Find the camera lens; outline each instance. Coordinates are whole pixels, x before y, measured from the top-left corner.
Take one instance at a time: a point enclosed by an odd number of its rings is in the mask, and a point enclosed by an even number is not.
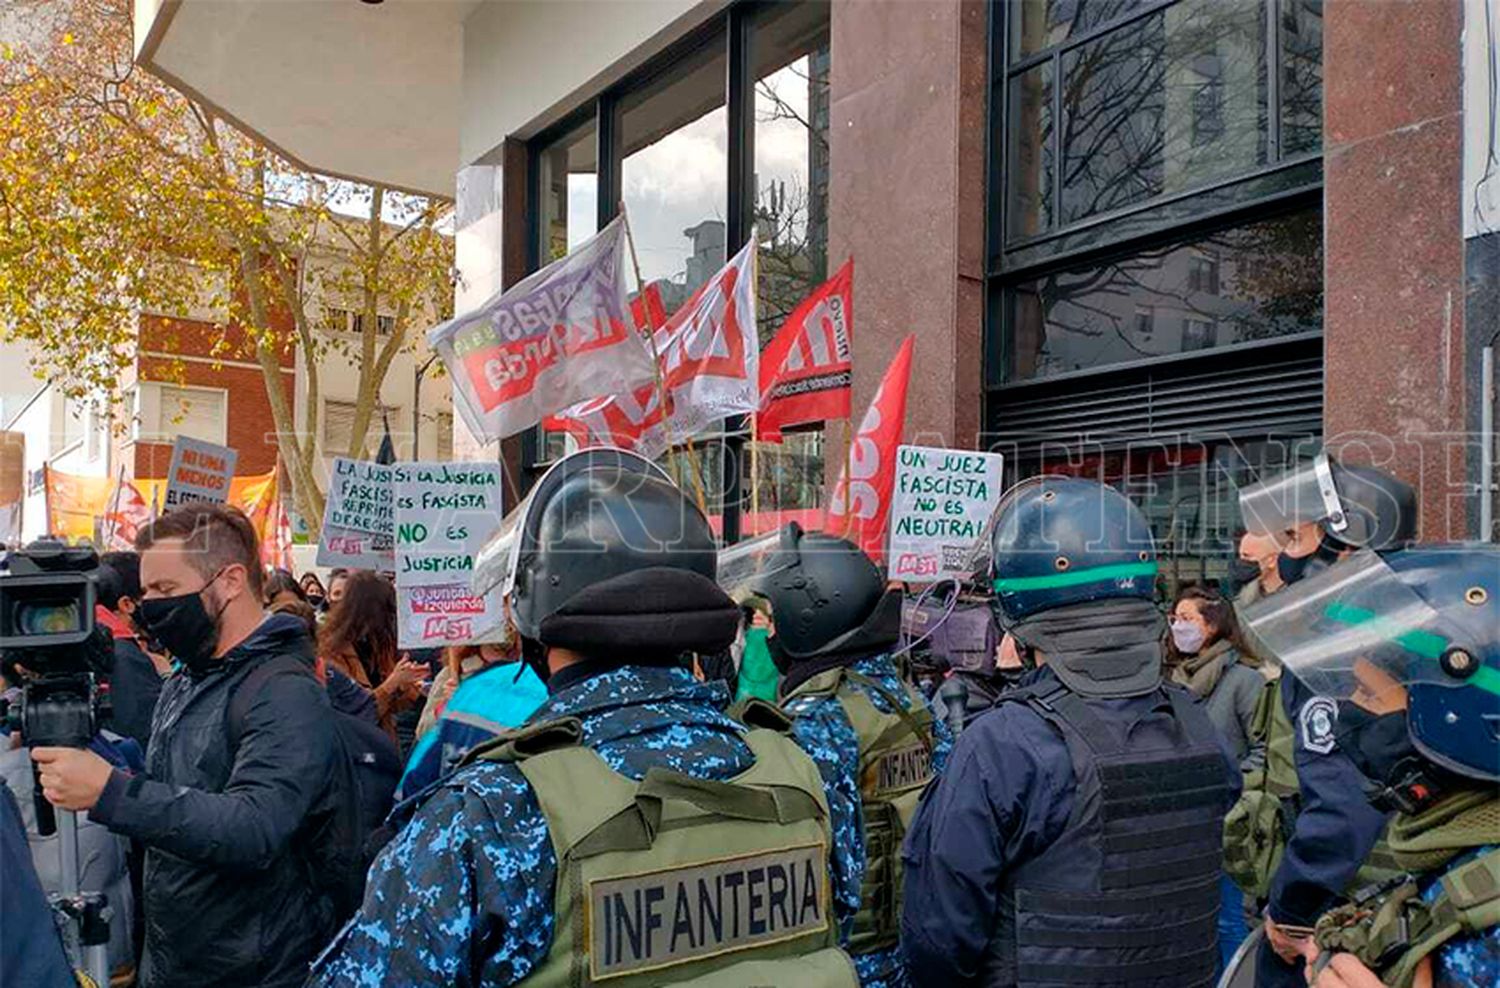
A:
[[[77,602],[73,600],[63,601],[40,601],[23,603],[17,609],[14,622],[23,635],[45,635],[75,632],[81,629]]]

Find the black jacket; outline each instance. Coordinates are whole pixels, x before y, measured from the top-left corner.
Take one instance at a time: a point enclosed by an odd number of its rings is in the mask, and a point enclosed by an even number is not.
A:
[[[156,708],[145,777],[115,771],[90,817],[147,845],[144,884],[145,944],[140,984],[147,988],[183,985],[281,986],[302,984],[310,961],[333,933],[332,905],[310,879],[306,852],[329,813],[337,743],[326,693],[313,676],[275,676],[266,681],[247,711],[237,751],[230,753],[226,715],[235,688],[257,664],[289,652],[313,661],[305,623],[291,615],[271,615],[250,637],[201,677],[180,671],[167,681]]]
[[[115,732],[137,741],[143,753],[147,750],[153,714],[163,683],[153,663],[133,638],[117,637],[113,643],[114,660],[110,680],[110,696],[113,710],[110,726]]]

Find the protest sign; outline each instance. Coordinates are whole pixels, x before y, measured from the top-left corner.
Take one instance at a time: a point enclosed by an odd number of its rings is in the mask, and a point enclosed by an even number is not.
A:
[[[316,560],[319,566],[358,568],[389,572],[393,570],[393,466],[335,456],[326,502],[322,529]]]
[[[162,507],[169,509],[189,502],[200,501],[218,503],[226,503],[238,453],[231,448],[179,435],[174,442]]]
[[[888,562],[889,578],[923,583],[956,577],[968,578],[967,564],[1002,494],[1003,455],[923,446],[900,445],[897,452],[896,475],[892,498]]]
[[[477,596],[469,589],[476,555],[501,524],[501,469],[498,463],[418,463],[394,465],[396,582],[398,598],[398,637],[401,648],[462,644],[499,639],[503,622],[502,592],[496,591]]]

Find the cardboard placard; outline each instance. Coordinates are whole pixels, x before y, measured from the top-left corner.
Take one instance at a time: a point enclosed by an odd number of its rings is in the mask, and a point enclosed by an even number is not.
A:
[[[891,579],[922,583],[969,576],[968,563],[1002,494],[1003,455],[924,446],[900,445],[898,451],[892,499],[888,556],[888,574]]]
[[[226,503],[237,460],[237,451],[232,448],[179,435],[174,442],[162,507],[166,510],[194,501]]]
[[[335,456],[326,502],[316,561],[321,566],[393,571],[394,517],[393,466]]]
[[[501,466],[497,463],[449,463],[421,462],[394,466],[395,520],[395,566],[398,601],[398,640],[403,648],[475,643],[503,638],[503,594],[497,590],[477,597],[470,588],[476,555],[501,524]]]

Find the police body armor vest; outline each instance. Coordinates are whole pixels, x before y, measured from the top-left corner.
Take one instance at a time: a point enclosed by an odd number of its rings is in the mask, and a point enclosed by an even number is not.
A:
[[[1295,732],[1281,701],[1281,684],[1279,679],[1262,692],[1248,730],[1250,744],[1263,750],[1263,761],[1244,773],[1242,793],[1224,820],[1224,871],[1248,894],[1261,901],[1267,897],[1301,809],[1301,795],[1294,754]],[[1349,891],[1375,886],[1400,873],[1383,834],[1351,882]]]
[[[833,697],[841,706],[859,741],[859,781],[865,836],[865,866],[860,907],[847,948],[853,954],[865,954],[897,946],[903,883],[901,848],[923,790],[933,773],[933,714],[918,692],[906,683],[904,696],[897,695],[869,677],[849,668],[837,668],[812,677],[786,697],[784,702],[807,697]],[[880,695],[895,712],[881,711],[858,686],[865,686]]]
[[[985,958],[984,984],[1011,986],[1096,985],[1205,986],[1213,984],[1219,961],[1215,927],[1220,897],[1221,819],[1230,799],[1226,761],[1214,726],[1183,689],[1161,686],[1155,711],[1132,722],[1104,707],[1094,706],[1058,682],[1045,682],[1004,695],[1000,702],[1024,702],[1054,728],[1067,743],[1077,787],[1070,817],[1061,835],[1037,856],[1004,875],[997,932]]]
[[[549,954],[523,983],[528,986],[585,986],[603,982],[621,988],[651,985],[721,985],[858,986],[852,962],[838,947],[828,871],[829,825],[822,780],[812,762],[790,739],[771,729],[750,729],[742,736],[756,757],[753,767],[728,781],[705,780],[653,766],[639,783],[613,771],[595,751],[581,745],[581,724],[569,717],[508,734],[472,754],[470,758],[514,762],[537,795],[559,865],[554,905],[555,933]]]

